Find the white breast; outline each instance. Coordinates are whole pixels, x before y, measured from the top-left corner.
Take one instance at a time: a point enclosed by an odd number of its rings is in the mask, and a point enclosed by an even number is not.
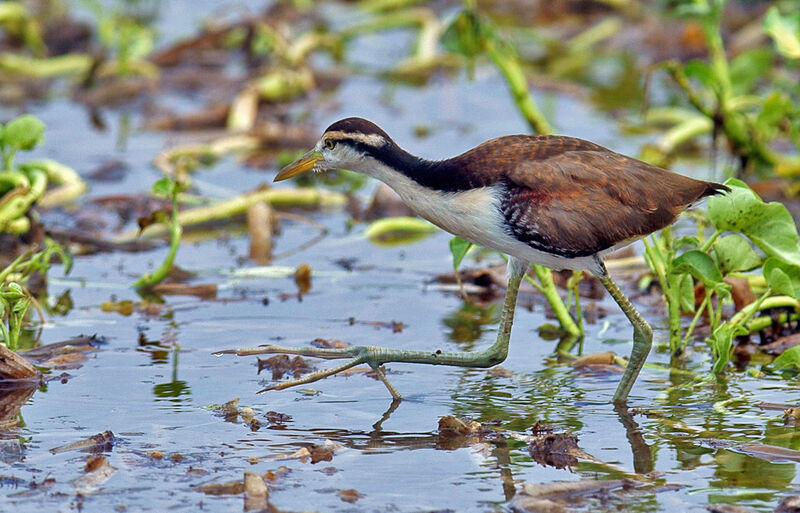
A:
[[[480,246],[496,250],[527,262],[543,265],[552,269],[586,269],[596,273],[603,272],[596,259],[591,256],[570,259],[536,250],[511,235],[500,207],[504,186],[500,184],[459,192],[445,192],[428,189],[402,174],[382,165],[371,166],[368,174],[382,181],[395,190],[404,202],[419,215],[448,232]]]

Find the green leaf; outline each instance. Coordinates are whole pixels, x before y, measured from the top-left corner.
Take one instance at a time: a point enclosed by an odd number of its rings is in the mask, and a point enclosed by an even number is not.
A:
[[[424,220],[412,217],[392,217],[379,219],[371,223],[364,232],[365,237],[372,242],[377,244],[390,245],[414,242],[423,238],[436,231],[437,227],[430,223]]]
[[[168,176],[164,175],[163,177],[155,182],[152,187],[152,191],[154,195],[164,196],[167,197],[171,197],[175,189],[175,182]]]
[[[714,243],[713,248],[723,275],[726,275],[733,272],[742,272],[754,269],[761,264],[761,259],[752,248],[750,244],[743,236],[732,234],[720,238]]]
[[[695,310],[695,301],[694,282],[691,275],[685,274],[678,278],[679,297],[681,309],[685,313],[693,313]]]
[[[3,142],[7,145],[14,148],[24,150],[31,150],[43,140],[43,133],[46,125],[33,115],[25,114],[14,119],[6,124],[3,131]]]
[[[706,62],[698,60],[691,60],[684,65],[684,72],[687,77],[697,80],[699,83],[708,88],[713,88],[716,81],[714,77],[714,74],[710,67]]]
[[[752,91],[756,83],[763,80],[770,72],[772,68],[774,52],[767,48],[755,48],[742,52],[731,60],[729,68],[730,80],[735,93],[740,94],[746,94]]]
[[[673,268],[674,272],[681,273],[687,272],[700,281],[709,289],[715,290],[724,284],[722,275],[716,264],[710,256],[703,252],[698,250],[689,250],[673,260]]]
[[[447,51],[472,59],[482,52],[484,48],[485,29],[481,21],[473,11],[469,10],[462,10],[453,20],[446,29],[442,35],[440,41],[442,45]]]
[[[460,237],[455,236],[450,240],[449,245],[450,250],[453,260],[453,268],[457,271],[464,257],[472,246],[473,244],[460,238]]]
[[[747,330],[741,326],[724,323],[715,330],[709,339],[709,343],[711,347],[715,360],[712,369],[712,373],[719,374],[724,370],[729,360],[734,336],[747,334]]]
[[[730,179],[725,183],[731,188],[731,192],[709,198],[708,204],[709,216],[713,226],[720,231],[737,231],[742,233],[768,255],[780,258],[784,261],[800,265],[800,249],[797,231],[793,218],[784,205],[777,202],[765,203],[741,181],[736,179]]]
[[[800,14],[796,13],[790,15],[782,16],[777,6],[772,6],[767,12],[764,18],[763,27],[765,31],[774,41],[778,52],[785,57],[796,59],[800,59]]]
[[[782,295],[786,295],[795,298],[800,298],[800,266],[788,263],[774,257],[770,257],[765,262],[763,268],[763,273],[769,287],[775,292]]]
[[[800,345],[798,345],[786,350],[773,361],[773,366],[778,370],[793,368],[800,369]]]

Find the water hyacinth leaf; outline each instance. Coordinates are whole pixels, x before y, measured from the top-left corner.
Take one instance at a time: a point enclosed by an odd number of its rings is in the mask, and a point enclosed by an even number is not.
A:
[[[767,12],[764,18],[763,27],[765,31],[774,40],[777,51],[785,57],[793,59],[800,59],[800,13],[794,13],[790,15],[782,15],[776,5],[772,6]]]
[[[685,274],[679,277],[679,298],[682,311],[686,313],[693,313],[695,310],[695,300],[694,283],[691,274]]]
[[[709,216],[713,226],[719,231],[738,231],[745,235],[762,250],[770,256],[777,257],[787,262],[800,265],[800,249],[797,231],[793,218],[784,205],[777,202],[765,203],[741,181],[736,179],[730,179],[725,183],[731,188],[731,192],[709,198],[708,204]]]
[[[371,223],[364,232],[364,236],[374,243],[388,245],[401,244],[418,241],[436,231],[437,227],[426,221],[418,218],[401,216],[380,219]]]
[[[450,250],[453,260],[453,266],[454,270],[458,270],[463,259],[473,244],[456,236],[450,240],[449,245]]]
[[[714,252],[722,272],[725,275],[734,272],[744,272],[757,268],[761,263],[761,259],[752,248],[749,242],[743,237],[736,234],[726,236],[722,237],[715,242],[713,246]]]
[[[782,295],[786,295],[795,298],[800,298],[800,266],[784,262],[777,258],[771,257],[766,260],[763,267],[763,273],[769,287],[775,292]]]
[[[712,88],[715,84],[715,80],[713,72],[708,64],[699,60],[692,60],[684,65],[684,72],[687,77],[697,80],[699,83],[708,88]]]
[[[731,59],[729,70],[732,86],[735,92],[739,94],[746,94],[752,90],[757,82],[762,81],[772,68],[774,58],[774,54],[769,48],[754,48],[743,52]]]
[[[745,335],[748,333],[746,329],[739,325],[733,325],[729,323],[722,323],[713,333],[709,339],[710,344],[715,360],[712,369],[712,374],[720,374],[725,368],[729,360],[734,336],[741,335]]]
[[[45,125],[37,118],[31,115],[25,114],[14,119],[6,124],[3,130],[2,139],[5,145],[18,149],[25,150],[31,150],[43,140],[43,136]]]
[[[773,366],[778,370],[793,368],[800,369],[800,345],[798,345],[786,350],[773,361]]]
[[[674,260],[673,265],[675,272],[682,273],[688,273],[701,282],[708,288],[714,290],[724,288],[724,284],[722,274],[716,264],[710,256],[703,252],[698,250],[691,250],[682,254]]]

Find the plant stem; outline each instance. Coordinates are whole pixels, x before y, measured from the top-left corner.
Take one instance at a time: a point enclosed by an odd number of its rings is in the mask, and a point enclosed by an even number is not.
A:
[[[542,287],[541,291],[550,305],[561,326],[569,335],[578,336],[582,336],[583,334],[578,325],[572,317],[559,294],[553,280],[551,271],[545,267],[538,265],[532,265],[533,269]]]
[[[162,263],[154,272],[145,274],[132,285],[136,289],[150,287],[159,283],[167,276],[171,268],[180,245],[182,230],[178,217],[178,210],[177,191],[172,194],[172,220],[170,230],[171,235],[169,252]]]

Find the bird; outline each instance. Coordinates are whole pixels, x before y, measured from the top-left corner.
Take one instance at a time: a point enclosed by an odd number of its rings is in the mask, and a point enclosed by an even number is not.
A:
[[[257,354],[292,354],[330,359],[348,359],[346,363],[273,385],[259,391],[278,390],[316,381],[363,363],[370,365],[395,399],[403,397],[387,379],[380,366],[388,361],[479,368],[488,368],[506,360],[519,286],[530,264],[539,264],[554,270],[585,270],[597,277],[633,325],[633,343],[630,358],[611,402],[624,405],[652,346],[652,329],[608,274],[602,258],[609,253],[673,223],[682,211],[705,197],[729,191],[725,185],[688,177],[637,160],[583,139],[556,135],[510,135],[491,139],[455,157],[437,161],[420,158],[402,149],[384,130],[368,120],[352,116],[330,124],[312,150],[279,171],[273,181],[285,180],[305,172],[345,169],[383,181],[420,217],[467,241],[508,255],[508,282],[496,342],[480,352],[412,351],[373,346],[334,348],[265,346],[219,351],[243,356]]]

